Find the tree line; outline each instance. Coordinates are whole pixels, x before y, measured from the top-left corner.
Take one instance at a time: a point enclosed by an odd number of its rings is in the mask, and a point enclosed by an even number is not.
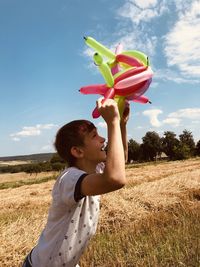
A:
[[[30,174],[36,174],[42,172],[59,171],[65,168],[66,164],[58,155],[56,152],[49,161],[41,162],[37,162],[26,164],[13,165],[1,166],[0,169],[0,173],[12,173],[25,172]]]
[[[128,143],[128,162],[137,161],[153,161],[162,158],[163,152],[169,160],[183,160],[192,157],[196,156],[200,156],[200,140],[195,144],[193,136],[191,132],[185,129],[179,136],[179,139],[173,131],[165,131],[163,137],[161,137],[154,131],[148,131],[142,139],[142,144],[140,144],[131,138]]]
[[[131,138],[128,142],[128,163],[135,162],[155,161],[156,160],[162,159],[163,154],[164,152],[168,160],[183,160],[192,157],[196,156],[200,156],[200,140],[195,144],[192,132],[185,130],[179,136],[179,138],[177,138],[175,133],[171,131],[165,131],[163,137],[161,137],[154,131],[148,131],[142,139],[142,143],[140,144]],[[66,163],[55,153],[49,161],[32,163],[28,164],[24,164],[11,166],[0,166],[0,173],[10,173],[25,172],[31,174],[35,174],[46,171],[60,171],[66,167]]]

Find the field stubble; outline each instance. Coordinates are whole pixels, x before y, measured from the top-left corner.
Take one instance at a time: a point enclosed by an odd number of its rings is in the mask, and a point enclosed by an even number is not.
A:
[[[155,164],[136,166],[129,166],[126,171],[128,181],[128,185],[119,191],[114,192],[102,196],[100,220],[96,236],[92,240],[88,248],[81,259],[81,267],[122,267],[126,266],[131,267],[143,267],[147,266],[151,267],[176,267],[180,266],[191,267],[200,267],[200,223],[200,158],[191,160],[172,162],[167,162]],[[0,267],[6,267],[10,266],[18,267],[26,254],[35,244],[41,231],[45,224],[49,205],[51,200],[51,191],[54,181],[49,181],[44,183],[38,184],[27,185],[17,188],[11,188],[0,190],[0,233],[1,237],[0,258]]]

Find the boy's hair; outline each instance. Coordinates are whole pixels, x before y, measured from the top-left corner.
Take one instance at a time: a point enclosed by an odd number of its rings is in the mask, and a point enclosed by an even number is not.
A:
[[[74,120],[60,128],[57,133],[54,145],[60,157],[67,162],[69,166],[74,166],[76,161],[76,159],[71,153],[71,148],[74,146],[83,146],[84,144],[84,140],[85,134],[90,132],[95,128],[96,128],[92,122],[85,120]]]

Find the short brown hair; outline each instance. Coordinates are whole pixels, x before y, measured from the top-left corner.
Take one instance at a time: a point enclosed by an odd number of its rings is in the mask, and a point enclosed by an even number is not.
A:
[[[95,128],[96,128],[92,122],[85,120],[74,120],[60,128],[57,133],[54,145],[60,157],[67,162],[69,166],[73,166],[75,163],[76,159],[71,153],[71,148],[74,146],[80,146],[84,145],[84,138],[85,134],[90,132]]]

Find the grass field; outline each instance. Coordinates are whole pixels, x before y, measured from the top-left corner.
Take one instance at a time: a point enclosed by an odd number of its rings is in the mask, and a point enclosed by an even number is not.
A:
[[[18,165],[25,164],[29,164],[32,162],[30,161],[26,160],[28,161],[24,161],[18,160],[20,161],[14,160],[16,161],[12,160],[14,161],[0,161],[0,166],[9,166]]]
[[[200,267],[200,158],[185,161],[167,162],[136,165],[129,165],[126,170],[128,185],[122,189],[102,196],[100,220],[96,236],[92,240],[81,260],[81,267],[149,267]],[[0,190],[0,236],[1,240],[0,255],[0,267],[18,267],[26,254],[35,244],[40,233],[45,224],[48,209],[51,199],[51,189],[55,180],[42,181],[42,175],[39,179],[42,183],[36,184],[32,179],[30,184],[17,187],[8,185],[6,189]],[[4,183],[11,183],[10,177],[8,180],[4,179]],[[15,176],[13,183],[19,182]],[[30,178],[24,176],[23,181]]]

